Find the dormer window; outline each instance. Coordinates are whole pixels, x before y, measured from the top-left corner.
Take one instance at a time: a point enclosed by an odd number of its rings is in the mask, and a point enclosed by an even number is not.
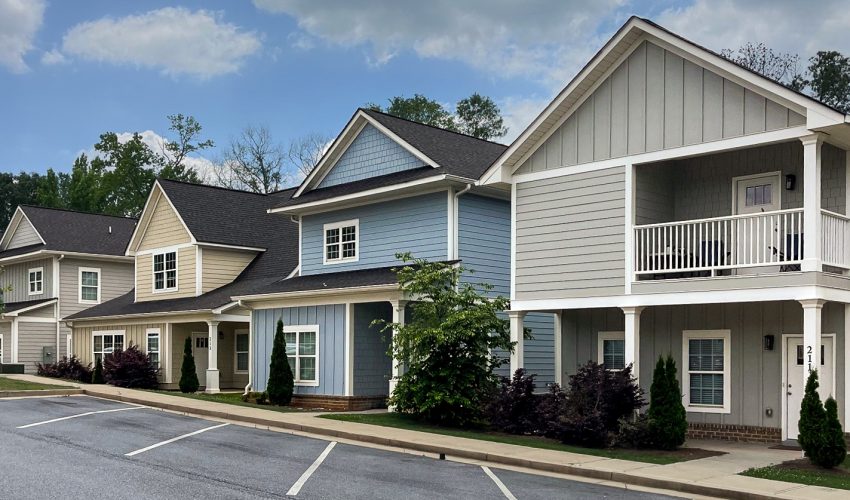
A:
[[[154,292],[171,291],[177,290],[177,252],[175,251],[153,254],[153,274]]]
[[[29,295],[39,295],[43,293],[43,268],[38,268],[28,269],[28,289]]]
[[[346,262],[353,262],[358,260],[359,250],[359,220],[351,220],[347,221],[339,222],[324,225],[324,264],[332,264]]]

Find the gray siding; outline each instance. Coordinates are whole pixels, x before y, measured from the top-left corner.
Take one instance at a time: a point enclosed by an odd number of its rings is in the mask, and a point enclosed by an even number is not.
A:
[[[3,362],[7,363],[11,362],[11,322],[2,321],[4,322],[0,322],[0,335],[2,335],[2,358]]]
[[[526,173],[590,162],[736,137],[805,124],[804,117],[649,42],[644,42],[589,96],[555,133],[519,168],[518,173]]]
[[[435,261],[447,259],[447,192],[429,194],[314,215],[304,216],[302,223],[302,275],[391,266],[399,263],[394,253],[411,251],[415,256]],[[323,224],[350,220],[359,219],[359,261],[353,262],[323,265]]]
[[[668,164],[651,164],[653,165],[642,166],[636,169],[635,182],[635,221],[636,225],[661,223],[673,220],[674,208],[674,189],[680,188],[673,180],[673,176]]]
[[[380,332],[382,326],[372,326],[371,322],[376,319],[392,320],[392,308],[388,302],[380,303],[354,304],[354,379],[353,392],[355,396],[384,396],[388,394],[389,385],[392,369],[392,358],[387,354],[390,347],[391,335]]]
[[[9,242],[7,249],[12,249],[41,243],[41,241],[33,226],[26,220],[22,220]]]
[[[327,175],[317,187],[321,188],[341,184],[363,179],[412,169],[424,166],[423,162],[397,143],[368,123],[350,145]]]
[[[319,357],[319,385],[315,387],[296,386],[295,394],[344,395],[345,360],[344,356],[345,322],[345,304],[340,304],[259,310],[253,311],[255,390],[264,391],[268,380],[268,371],[277,320],[282,318],[285,325],[319,325],[318,345]]]
[[[11,290],[4,293],[4,301],[8,303],[45,299],[53,297],[53,275],[52,271],[53,259],[42,259],[33,261],[9,265],[3,268],[4,272],[0,274],[0,289],[11,285]],[[43,288],[41,294],[33,295],[29,295],[28,290],[28,269],[39,268],[43,268]]]
[[[49,347],[55,350],[56,344],[56,323],[27,322],[21,321],[18,324],[18,363],[25,363],[25,373],[37,373],[37,368],[36,363],[42,363],[42,353],[44,347]]]
[[[516,219],[516,299],[523,300],[559,297],[592,296],[624,293],[625,172],[623,166],[597,171],[564,176],[557,178],[517,184]]]

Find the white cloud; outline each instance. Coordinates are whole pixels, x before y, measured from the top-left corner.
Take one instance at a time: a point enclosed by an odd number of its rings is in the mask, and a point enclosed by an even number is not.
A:
[[[519,2],[512,0],[479,0],[460,2],[456,0],[414,0],[387,2],[380,0],[352,0],[332,4],[307,0],[253,0],[256,6],[265,11],[290,15],[296,19],[300,28],[310,36],[345,47],[367,46],[369,63],[384,64],[403,51],[414,51],[419,57],[458,60],[486,72],[510,77],[519,76],[559,86],[580,68],[586,60],[601,44],[604,39],[597,36],[601,24],[615,15],[625,0],[598,0],[591,2],[576,0],[538,0]]]
[[[519,136],[543,110],[551,101],[553,96],[545,97],[509,97],[501,101],[500,106],[505,125],[508,127],[508,133],[505,137],[498,139],[501,142],[509,144]]]
[[[53,49],[49,51],[44,52],[41,58],[41,63],[45,65],[53,65],[64,64],[68,62],[67,58],[57,49]]]
[[[33,40],[43,21],[45,2],[41,0],[0,0],[0,66],[4,66],[14,73],[25,73],[29,68],[23,57],[33,48]]]
[[[238,71],[247,57],[257,53],[261,47],[260,37],[257,33],[244,31],[234,24],[223,22],[220,14],[204,10],[193,11],[180,7],[167,7],[142,14],[116,18],[107,17],[94,21],[81,23],[70,29],[63,38],[62,50],[66,54],[93,61],[158,69],[167,75],[174,76],[185,74],[204,79]]]

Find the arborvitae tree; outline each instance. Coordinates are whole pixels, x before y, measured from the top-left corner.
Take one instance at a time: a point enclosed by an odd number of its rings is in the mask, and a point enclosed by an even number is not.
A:
[[[799,431],[798,442],[808,457],[812,457],[816,453],[816,449],[820,443],[820,436],[822,427],[826,417],[824,408],[822,404],[817,390],[819,386],[817,370],[813,370],[810,374],[807,380],[803,399],[801,405],[799,423],[798,427]]]
[[[653,374],[653,382],[650,389],[650,404],[648,415],[653,444],[657,448],[670,450],[675,449],[684,443],[687,429],[686,413],[682,401],[682,396],[676,376],[677,371],[674,360],[668,355],[666,361],[660,356]]]
[[[817,451],[811,456],[811,460],[822,467],[831,468],[843,463],[847,455],[846,445],[844,433],[838,418],[838,408],[835,399],[829,397],[825,403],[825,421],[822,425],[820,439],[820,446],[817,447]]]
[[[105,383],[103,372],[103,366],[101,358],[96,358],[95,368],[92,374],[92,378],[91,383],[96,384],[101,384]]]
[[[184,347],[183,359],[181,369],[181,376],[179,384],[181,392],[186,393],[193,393],[197,391],[200,386],[196,371],[196,367],[192,351],[192,338],[187,336]]]
[[[267,391],[269,400],[272,404],[279,405],[288,405],[291,401],[294,388],[294,377],[286,353],[286,343],[283,328],[283,324],[282,320],[278,320],[274,339],[270,365],[269,379],[267,386]]]

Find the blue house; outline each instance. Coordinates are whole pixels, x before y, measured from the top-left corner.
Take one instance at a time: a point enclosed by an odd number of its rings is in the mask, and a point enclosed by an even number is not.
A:
[[[299,264],[291,275],[233,299],[251,310],[251,384],[256,391],[265,390],[276,323],[282,318],[290,357],[295,363],[296,403],[343,409],[362,409],[383,406],[391,390],[397,367],[388,354],[390,338],[371,325],[374,319],[403,322],[408,302],[399,289],[393,267],[400,265],[395,253],[404,251],[431,261],[458,261],[473,272],[463,278],[472,282],[486,282],[495,286],[494,292],[507,296],[510,292],[511,214],[509,189],[479,186],[479,179],[507,146],[363,109],[356,112],[314,170],[292,194],[268,209],[272,217],[288,218],[299,225]],[[536,313],[525,316],[524,325],[532,328],[534,339],[524,341],[524,367],[537,374],[540,387],[555,380],[553,356],[553,314]]]

